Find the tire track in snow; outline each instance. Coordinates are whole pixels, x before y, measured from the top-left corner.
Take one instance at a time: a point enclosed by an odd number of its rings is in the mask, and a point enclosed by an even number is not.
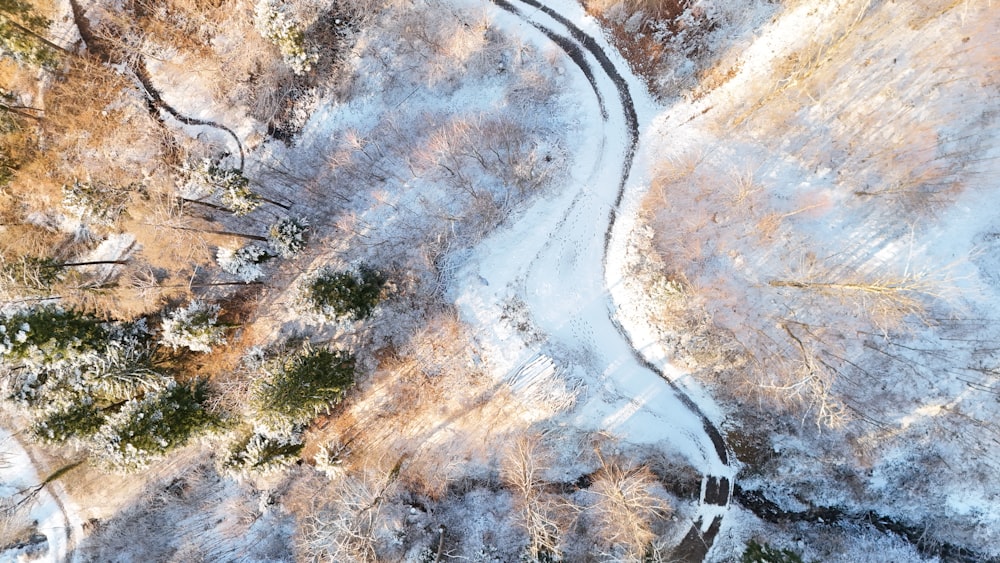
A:
[[[607,259],[616,222],[634,160],[639,138],[638,118],[628,84],[614,63],[596,40],[557,11],[535,0],[490,0],[497,6],[531,25],[555,42],[580,69],[591,85],[598,100],[603,120],[608,121],[607,107],[593,71],[583,51],[594,57],[603,72],[616,88],[623,110],[628,139],[614,203],[609,212],[607,225],[604,235],[604,253],[602,257],[602,269],[607,270]],[[608,307],[610,319],[616,330],[627,344],[636,362],[657,375],[669,385],[674,394],[688,410],[699,419],[719,461],[724,466],[729,466],[729,451],[721,432],[694,401],[679,386],[639,352],[615,314],[615,306],[609,297]],[[724,513],[715,512],[706,528],[701,515],[671,554],[675,560],[700,561],[705,558],[721,526]],[[706,518],[714,511],[705,509],[710,506],[725,509],[729,505],[734,484],[728,477],[704,474],[700,497],[701,513]],[[523,4],[544,14],[565,28],[571,39],[530,18],[514,5]]]

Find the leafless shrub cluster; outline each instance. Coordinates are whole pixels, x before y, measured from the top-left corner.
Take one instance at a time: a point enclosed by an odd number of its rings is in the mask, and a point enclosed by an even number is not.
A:
[[[336,562],[343,561],[373,562],[379,560],[380,534],[387,523],[382,518],[383,505],[391,501],[397,490],[396,485],[399,469],[399,464],[388,469],[367,468],[356,473],[346,473],[329,483],[321,495],[325,502],[306,517],[298,542],[300,551],[311,560]]]

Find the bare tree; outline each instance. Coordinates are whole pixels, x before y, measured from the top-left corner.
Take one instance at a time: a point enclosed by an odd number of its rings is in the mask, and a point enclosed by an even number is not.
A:
[[[657,537],[652,525],[657,521],[666,518],[673,511],[664,499],[653,492],[654,488],[658,483],[654,474],[645,466],[624,466],[618,461],[607,462],[598,452],[602,464],[589,491],[596,496],[596,502],[589,508],[590,516],[596,528],[597,538],[610,555],[618,560],[631,561],[642,561],[647,550]]]
[[[560,551],[560,539],[564,530],[566,506],[560,506],[559,498],[544,491],[545,482],[543,475],[548,470],[549,454],[540,447],[538,436],[521,436],[516,439],[505,455],[501,469],[501,478],[507,487],[512,491],[518,511],[518,521],[528,535],[528,551],[532,559],[536,561],[546,558],[559,559],[562,555]]]

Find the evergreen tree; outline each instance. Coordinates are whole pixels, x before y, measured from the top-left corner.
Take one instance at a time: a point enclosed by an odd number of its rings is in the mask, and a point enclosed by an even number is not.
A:
[[[204,352],[211,352],[213,345],[225,343],[224,333],[225,327],[217,324],[220,307],[214,304],[209,304],[199,301],[193,301],[187,306],[170,313],[168,318],[164,319],[161,329],[161,342],[175,348],[186,347],[193,351]]]
[[[263,276],[263,271],[260,265],[274,257],[261,247],[252,243],[236,249],[226,248],[220,248],[217,253],[217,260],[223,271],[235,276],[241,281],[248,283],[255,281]]]
[[[203,382],[180,386],[158,366],[156,344],[142,320],[128,323],[104,322],[88,315],[50,305],[3,314],[0,318],[0,374],[6,397],[14,402],[31,421],[31,430],[40,440],[51,442],[75,441],[116,469],[134,469],[184,443],[197,432],[218,425],[219,418],[202,408],[209,391]]]
[[[40,306],[35,308],[16,311],[0,315],[0,358],[4,359],[4,364],[24,362],[47,363],[60,362],[81,354],[88,350],[96,350],[103,347],[108,333],[101,320],[77,311],[63,309],[56,306]]]
[[[65,311],[52,307],[44,307],[19,313],[4,319],[2,327],[18,326],[18,331],[3,357],[4,381],[8,397],[35,417],[47,417],[56,412],[70,412],[83,404],[106,408],[138,395],[165,388],[172,380],[156,369],[154,360],[155,348],[143,321],[132,323],[104,323],[73,311]]]
[[[308,228],[307,220],[294,218],[284,218],[269,227],[268,240],[278,255],[284,258],[289,258],[303,249],[306,244],[306,232]]]
[[[94,438],[94,453],[110,467],[117,470],[130,471],[144,468],[153,460],[161,457],[172,449],[184,445],[193,436],[221,425],[221,419],[203,406],[208,397],[208,386],[201,380],[191,384],[173,385],[161,392],[149,395],[142,399],[127,401],[118,412],[108,416],[104,425],[99,429]]]
[[[387,279],[382,273],[363,264],[355,271],[337,272],[326,270],[320,272],[305,288],[305,298],[313,311],[331,319],[349,317],[355,320],[360,320],[369,316],[382,297],[382,291]]]
[[[56,61],[56,52],[64,50],[48,40],[42,35],[51,23],[48,19],[38,14],[32,4],[23,0],[0,0],[0,51],[3,55],[8,56],[19,62],[39,66],[53,66]]]
[[[258,422],[271,429],[288,432],[289,428],[310,422],[315,416],[328,411],[334,405],[340,402],[354,382],[355,372],[355,360],[349,353],[313,347],[307,345],[298,353],[276,359],[265,366],[265,375],[257,381],[252,391],[251,406],[257,416]]]
[[[115,404],[137,396],[152,392],[157,392],[169,387],[173,380],[158,368],[156,359],[157,346],[146,329],[144,320],[134,323],[112,325],[106,346],[97,354],[93,354],[80,369],[89,396],[103,404]]]

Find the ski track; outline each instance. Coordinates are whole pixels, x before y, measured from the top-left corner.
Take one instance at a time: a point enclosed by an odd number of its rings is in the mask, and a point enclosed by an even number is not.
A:
[[[580,71],[593,92],[601,121],[584,125],[577,157],[577,167],[561,194],[532,206],[516,222],[482,243],[464,275],[489,283],[465,284],[456,300],[473,322],[489,327],[487,309],[500,310],[506,300],[516,296],[527,304],[532,320],[547,338],[541,345],[528,346],[520,365],[528,365],[539,352],[558,365],[560,373],[582,372],[597,391],[572,410],[572,424],[584,430],[608,430],[631,443],[670,444],[703,472],[698,512],[693,525],[672,555],[686,561],[704,560],[719,529],[733,492],[735,470],[730,464],[731,455],[720,431],[692,398],[633,346],[628,332],[619,319],[609,288],[614,283],[607,257],[621,248],[630,226],[619,220],[640,138],[640,123],[629,86],[639,84],[625,64],[608,55],[609,49],[571,20],[585,21],[579,7],[533,0],[490,0],[499,10],[498,21],[505,12],[521,23],[510,31],[527,35],[539,33],[559,47]],[[590,96],[581,81],[580,95]]]

